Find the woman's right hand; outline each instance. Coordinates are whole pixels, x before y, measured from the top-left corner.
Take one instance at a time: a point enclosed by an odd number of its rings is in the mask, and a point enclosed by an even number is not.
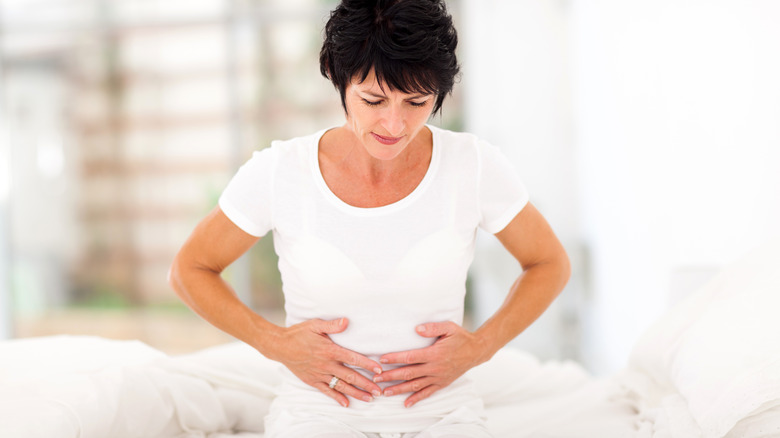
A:
[[[378,363],[360,354],[341,347],[334,343],[328,335],[342,332],[349,326],[346,317],[327,321],[319,319],[310,320],[282,329],[280,338],[273,359],[279,361],[305,383],[319,390],[345,407],[349,405],[348,396],[368,402],[381,394],[381,389],[377,384],[346,365],[363,368],[379,375],[383,369]],[[329,384],[334,376],[339,379],[334,388],[330,388]]]

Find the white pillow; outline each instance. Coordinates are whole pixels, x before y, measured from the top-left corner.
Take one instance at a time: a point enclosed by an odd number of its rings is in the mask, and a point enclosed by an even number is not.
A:
[[[636,345],[631,356],[630,367],[648,374],[661,389],[678,392],[687,402],[691,415],[700,426],[704,438],[722,438],[741,420],[760,411],[761,407],[780,399],[780,264],[780,241],[775,240],[748,255],[745,259],[727,268],[711,282],[676,307],[646,332]]]
[[[743,438],[747,437],[754,438],[775,438],[780,436],[780,404],[777,405],[764,407],[757,412],[741,420],[737,424],[724,438]]]
[[[168,357],[163,353],[137,340],[115,340],[92,336],[57,335],[53,336],[16,339],[0,342],[0,384],[32,381],[53,376],[97,372],[107,368],[148,363]]]

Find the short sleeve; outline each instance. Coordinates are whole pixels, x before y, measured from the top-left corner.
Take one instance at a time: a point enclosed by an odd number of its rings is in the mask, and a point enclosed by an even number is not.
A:
[[[483,142],[479,143],[479,186],[478,190],[480,214],[481,217],[479,227],[492,234],[497,233],[507,226],[511,221],[525,206],[529,200],[529,195],[516,170],[501,151],[496,146]]]
[[[229,182],[219,199],[219,207],[230,220],[245,232],[256,237],[262,237],[273,228],[272,214],[274,173],[276,161],[276,151],[271,147],[253,153],[252,157],[242,166]]]

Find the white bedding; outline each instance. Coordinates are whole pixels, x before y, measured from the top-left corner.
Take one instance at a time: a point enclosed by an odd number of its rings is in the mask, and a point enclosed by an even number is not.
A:
[[[118,341],[89,337],[58,336],[54,337],[9,341],[0,345],[0,427],[0,437],[56,438],[245,437],[262,438],[264,417],[278,381],[278,366],[239,342],[177,357],[169,357],[137,341]],[[595,436],[607,438],[632,436],[635,413],[627,402],[610,400],[621,389],[612,382],[595,380],[575,363],[541,363],[526,353],[505,348],[490,362],[471,371],[472,376],[478,383],[486,403],[490,427],[496,437]],[[592,429],[592,436],[572,432]]]
[[[485,399],[489,427],[497,438],[695,438],[780,437],[780,318],[774,317],[780,306],[780,245],[773,243],[731,267],[660,320],[637,342],[626,370],[603,380],[590,377],[579,365],[569,362],[540,362],[525,352],[504,348],[491,361],[470,371]],[[0,342],[0,437],[49,438],[185,438],[263,437],[263,420],[278,381],[278,366],[239,342],[172,358],[137,341],[119,341],[90,337],[58,336]]]

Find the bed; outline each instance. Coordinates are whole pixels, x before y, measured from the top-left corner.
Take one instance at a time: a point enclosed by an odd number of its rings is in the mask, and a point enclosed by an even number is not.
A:
[[[568,437],[621,438],[695,438],[780,437],[780,293],[780,244],[765,246],[724,270],[715,279],[669,311],[637,341],[624,371],[598,379],[573,362],[541,362],[524,351],[505,348],[489,362],[470,371],[486,403],[489,427],[497,438],[559,438]],[[12,340],[0,343],[0,437],[49,438],[194,438],[263,437],[263,420],[279,380],[279,366],[240,342],[171,357],[140,342],[63,335],[50,337]]]

